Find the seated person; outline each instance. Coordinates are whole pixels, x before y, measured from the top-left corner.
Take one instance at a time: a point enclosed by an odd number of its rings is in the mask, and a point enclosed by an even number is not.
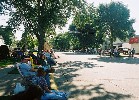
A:
[[[45,58],[47,57],[43,54],[41,54],[40,58],[41,56],[40,60],[41,58],[41,65],[44,69],[45,71],[50,72],[52,71],[53,73],[55,71],[54,68],[51,67],[50,64],[49,65],[47,59],[49,58]]]
[[[33,76],[37,74],[37,69],[33,69],[28,63],[27,65],[28,60],[24,58],[22,61],[22,62],[19,66],[20,69],[22,74],[23,74],[23,76]],[[50,87],[50,81],[49,74],[46,74],[45,77],[45,79],[49,87]],[[31,78],[32,78],[33,77],[31,77]],[[29,79],[30,79],[30,78],[29,77]]]
[[[41,96],[43,95],[43,91],[42,90],[39,86],[35,85],[30,85],[32,86],[28,86],[30,87],[26,90],[22,92],[17,93],[19,94],[12,95],[10,100],[41,100]]]
[[[33,61],[33,63],[38,65],[39,64],[39,60],[41,60],[37,57],[39,56],[34,55],[32,51],[29,51],[28,53],[28,57],[32,57]]]
[[[27,76],[36,75],[36,70],[31,67],[32,66],[28,64],[28,60],[24,58],[23,57],[21,64],[19,66],[20,69],[22,74],[24,75],[22,76]]]
[[[39,68],[37,72],[37,76],[34,76],[32,79],[32,83],[35,85],[37,85],[41,87],[44,92],[44,93],[41,98],[41,100],[53,99],[60,100],[67,100],[68,94],[67,94],[63,92],[56,91],[52,90],[49,89],[46,81],[44,78],[45,73],[43,69],[41,68]]]
[[[49,51],[47,50],[42,52],[44,53],[43,54],[47,57],[51,57],[51,55]]]
[[[43,53],[46,57],[47,63],[51,66],[56,65],[56,61],[55,60],[51,58],[51,55],[47,49],[46,53],[45,50]]]
[[[41,65],[45,70],[49,70],[50,68],[50,67],[46,59],[46,56],[43,54],[41,54],[40,57],[41,61]]]

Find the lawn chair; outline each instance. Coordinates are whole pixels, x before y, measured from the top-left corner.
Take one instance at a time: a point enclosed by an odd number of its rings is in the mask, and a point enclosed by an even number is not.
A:
[[[16,65],[17,69],[23,80],[22,79],[22,84],[26,87],[32,84],[31,80],[33,76],[24,76],[21,71],[20,68],[20,64],[18,62]]]

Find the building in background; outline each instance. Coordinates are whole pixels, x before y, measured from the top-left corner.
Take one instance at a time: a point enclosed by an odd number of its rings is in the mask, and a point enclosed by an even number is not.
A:
[[[135,53],[139,53],[139,35],[135,35],[137,36],[130,38],[129,43],[130,45],[131,43],[131,49],[134,48],[135,49]]]

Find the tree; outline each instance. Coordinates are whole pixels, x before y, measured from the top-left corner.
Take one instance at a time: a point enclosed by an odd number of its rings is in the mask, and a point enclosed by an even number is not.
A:
[[[97,33],[99,33],[95,30],[97,30],[97,26],[95,22],[97,21],[95,21],[97,18],[97,13],[92,3],[91,5],[86,4],[84,8],[83,6],[82,10],[81,8],[80,11],[76,13],[75,17],[74,17],[72,25],[69,27],[70,31],[76,31],[71,33],[74,33],[78,38],[80,43],[80,47],[84,49],[90,47],[95,47]]]
[[[101,32],[105,33],[105,37],[107,35],[109,36],[111,48],[113,49],[113,42],[117,39],[115,38],[119,38],[121,40],[126,40],[126,38],[128,38],[134,35],[134,31],[135,32],[132,26],[135,21],[133,20],[135,19],[130,19],[130,12],[128,8],[126,6],[119,2],[112,2],[108,4],[100,4],[98,9],[97,10],[99,14],[99,27],[101,31]]]
[[[11,27],[7,26],[6,27],[0,26],[0,35],[3,37],[5,44],[11,46],[15,38],[13,33],[13,29]]]
[[[22,35],[22,39],[20,40],[18,44],[19,44],[20,47],[23,47],[24,45],[25,49],[34,50],[35,46],[36,48],[38,44],[37,38],[36,40],[32,35],[27,33],[26,30],[25,31]]]
[[[68,19],[77,9],[82,7],[83,5],[81,4],[85,1],[83,0],[7,0],[10,5],[15,8],[15,11],[12,12],[11,15],[12,18],[10,19],[9,24],[10,25],[15,28],[16,28],[22,24],[24,25],[26,31],[27,29],[28,33],[28,34],[32,34],[36,36],[38,40],[39,44],[38,48],[40,52],[43,48],[43,44],[44,44],[47,32],[49,32],[49,29],[55,29],[56,26],[64,26]]]
[[[69,39],[67,34],[59,34],[54,38],[52,39],[51,44],[55,47],[53,48],[58,49],[62,51],[68,50],[70,48]]]

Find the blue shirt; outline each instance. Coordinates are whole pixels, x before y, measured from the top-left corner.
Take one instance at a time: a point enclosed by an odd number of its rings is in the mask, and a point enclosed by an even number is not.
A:
[[[25,63],[22,63],[19,65],[20,67],[21,72],[23,75],[24,76],[36,75],[36,72],[32,72],[31,70],[31,66]]]

